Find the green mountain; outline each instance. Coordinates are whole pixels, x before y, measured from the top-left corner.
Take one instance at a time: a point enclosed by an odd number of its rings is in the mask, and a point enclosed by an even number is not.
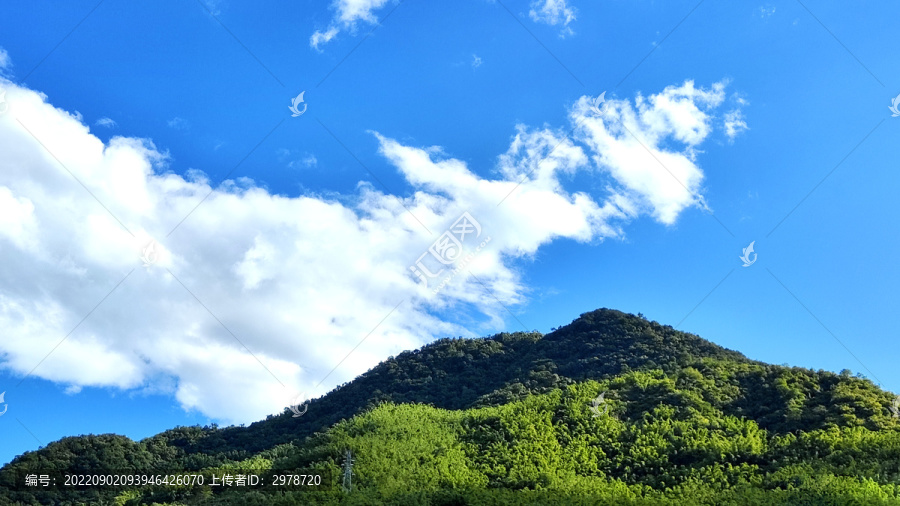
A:
[[[361,376],[310,402],[307,412],[299,419],[287,411],[246,427],[179,427],[138,442],[116,435],[69,437],[21,456],[0,470],[0,504],[399,504],[900,504],[900,426],[892,396],[863,377],[764,364],[685,332],[618,311],[603,309],[588,313],[550,333],[504,333],[481,339],[443,339],[387,360]],[[259,472],[265,477],[300,469],[323,476],[320,487],[264,488],[147,486],[116,488],[25,489],[16,485],[31,471],[145,473],[190,470],[205,476]],[[354,465],[345,466],[348,450]]]

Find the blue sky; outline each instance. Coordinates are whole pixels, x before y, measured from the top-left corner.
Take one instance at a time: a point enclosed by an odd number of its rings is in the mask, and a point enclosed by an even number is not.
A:
[[[140,439],[176,425],[247,423],[283,409],[293,398],[321,395],[388,357],[440,337],[535,329],[546,332],[600,306],[639,313],[767,362],[863,373],[889,390],[900,391],[896,340],[898,235],[896,143],[900,120],[888,110],[900,90],[891,3],[875,2],[849,8],[826,2],[588,2],[579,0],[434,2],[367,0],[238,3],[232,0],[133,4],[119,0],[56,2],[5,3],[0,63],[6,106],[0,120],[0,257],[0,386],[7,410],[0,418],[0,463],[67,435],[114,432]],[[436,278],[424,288],[408,270],[465,211],[481,230],[462,244],[471,261],[439,291]],[[307,110],[296,118],[288,108],[301,91]],[[752,241],[757,260],[746,268],[739,257]]]

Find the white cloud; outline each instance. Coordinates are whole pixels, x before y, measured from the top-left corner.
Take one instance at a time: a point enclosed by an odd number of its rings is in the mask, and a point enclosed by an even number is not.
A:
[[[505,306],[526,301],[527,289],[514,265],[558,237],[588,242],[622,236],[626,222],[645,213],[668,225],[688,206],[701,204],[699,198],[684,190],[625,129],[629,130],[695,194],[704,176],[694,161],[695,150],[708,134],[712,108],[720,102],[721,86],[702,91],[689,82],[637,101],[607,100],[600,117],[590,110],[590,97],[583,97],[571,107],[570,122],[583,122],[574,141],[563,137],[567,129],[517,127],[509,149],[498,158],[499,179],[481,178],[462,161],[444,156],[439,148],[413,147],[375,132],[380,152],[415,190],[409,198],[386,194],[363,182],[353,195],[287,197],[270,193],[244,177],[213,188],[202,172],[188,171],[186,177],[163,171],[169,160],[147,140],[118,137],[102,143],[78,118],[47,103],[44,95],[9,83],[9,97],[17,117],[0,117],[0,252],[5,263],[0,272],[0,365],[16,374],[25,374],[46,357],[33,375],[65,385],[71,393],[84,386],[155,390],[170,393],[182,406],[230,423],[248,422],[281,410],[297,391],[309,391],[346,356],[315,394],[352,379],[389,355],[419,346],[437,336],[474,334],[435,315],[451,309],[476,308],[485,314],[477,335],[504,328]],[[492,241],[466,266],[488,289],[460,274],[435,297],[411,277],[409,267],[464,210],[476,218]],[[568,191],[563,183],[580,170],[606,181],[607,191],[600,195]],[[142,268],[141,251],[153,238],[161,246],[156,264]],[[48,357],[47,353],[75,327],[75,331]],[[18,124],[20,120],[54,156]],[[60,162],[91,190],[88,194]],[[102,299],[102,304],[79,325],[82,318]],[[170,229],[191,214],[170,236]]]
[[[592,111],[591,97],[582,97],[570,113],[572,122],[582,122],[579,139],[592,148],[595,163],[610,175],[618,184],[614,191],[619,207],[624,210],[630,210],[629,215],[646,212],[664,224],[673,224],[682,210],[691,205],[706,206],[700,194],[703,174],[695,162],[698,146],[711,133],[713,116],[709,112],[724,101],[725,82],[716,83],[709,89],[697,89],[692,81],[686,81],[682,86],[668,86],[663,92],[645,98],[638,94],[633,106],[628,100],[605,100],[599,115]]]
[[[725,114],[723,124],[726,134],[730,141],[733,141],[736,136],[749,129],[747,124],[740,109],[734,109]]]
[[[96,125],[108,128],[112,128],[117,126],[117,123],[113,119],[106,117],[102,117],[95,122]]]
[[[536,0],[531,3],[529,15],[533,21],[547,24],[553,26],[562,25],[563,29],[560,35],[562,37],[575,34],[568,25],[572,22],[576,20],[576,10],[568,5],[566,0]]]
[[[318,50],[320,46],[332,40],[339,32],[337,27],[332,26],[327,30],[323,32],[319,31],[314,32],[310,39],[310,46]]]
[[[304,168],[313,167],[317,166],[318,162],[317,158],[311,154],[306,154],[299,160],[288,165],[291,168]]]
[[[190,125],[188,121],[180,117],[176,117],[167,121],[167,125],[171,128],[178,130],[184,130],[188,129]]]
[[[318,165],[318,161],[315,155],[307,152],[300,153],[285,148],[281,148],[276,151],[279,161],[285,163],[288,168],[293,169],[301,169],[315,167]]]
[[[483,62],[482,58],[474,54],[473,55],[472,68],[477,68],[481,66]]]
[[[0,46],[0,74],[2,74],[12,66],[12,62],[9,56],[7,51]]]
[[[332,9],[336,11],[330,26],[325,31],[317,30],[310,38],[310,46],[316,49],[335,38],[341,31],[355,30],[359,23],[376,24],[378,20],[374,12],[387,4],[389,0],[335,0],[332,5]]]

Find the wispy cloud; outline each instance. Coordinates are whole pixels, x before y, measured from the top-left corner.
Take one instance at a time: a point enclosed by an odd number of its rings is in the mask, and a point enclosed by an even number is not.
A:
[[[11,58],[8,53],[4,48],[0,47],[0,75],[5,75],[8,70],[12,67],[12,62]]]
[[[307,168],[314,167],[318,165],[318,160],[314,155],[310,154],[306,154],[303,158],[295,162],[291,162],[289,165],[290,168]]]
[[[474,54],[473,55],[472,66],[473,68],[477,68],[481,66],[483,62],[482,58]]]
[[[302,169],[314,167],[318,166],[318,160],[314,154],[306,152],[300,153],[284,148],[277,150],[278,160],[286,165],[289,169]]]
[[[377,18],[374,12],[387,4],[389,0],[335,0],[331,7],[335,12],[334,18],[328,28],[324,30],[317,30],[310,38],[310,46],[318,50],[320,46],[332,40],[342,31],[355,30],[360,23],[369,24],[377,24]]]
[[[723,124],[726,135],[731,142],[741,133],[749,129],[742,112],[740,109],[735,109],[725,113]]]
[[[316,49],[320,49],[320,46],[330,41],[336,37],[340,30],[336,27],[333,26],[324,31],[317,31],[311,36],[310,41],[310,46]]]
[[[112,119],[108,117],[102,117],[95,122],[95,125],[107,128],[113,128],[117,126],[117,122]]]
[[[171,128],[178,130],[187,130],[190,125],[188,121],[180,117],[176,117],[167,121],[167,125]]]
[[[576,20],[576,10],[568,5],[566,0],[536,0],[531,3],[529,15],[533,21],[546,24],[553,26],[562,26],[561,37],[574,34],[574,32],[569,26],[570,23]]]

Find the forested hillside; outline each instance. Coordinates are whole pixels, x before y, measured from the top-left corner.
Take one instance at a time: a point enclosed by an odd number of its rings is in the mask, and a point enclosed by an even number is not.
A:
[[[891,408],[894,396],[859,376],[763,364],[684,332],[617,311],[604,309],[588,313],[550,334],[506,333],[482,339],[444,339],[388,360],[310,404],[307,414],[297,419],[287,411],[246,427],[179,427],[139,442],[115,435],[70,437],[19,457],[0,471],[0,504],[687,504],[900,504],[900,422]],[[316,470],[331,479],[325,491],[133,487],[129,490],[23,491],[9,487],[19,472],[38,468],[76,471],[229,470]],[[343,470],[347,450],[355,461],[352,470]],[[344,487],[343,476],[352,477],[352,486]]]

